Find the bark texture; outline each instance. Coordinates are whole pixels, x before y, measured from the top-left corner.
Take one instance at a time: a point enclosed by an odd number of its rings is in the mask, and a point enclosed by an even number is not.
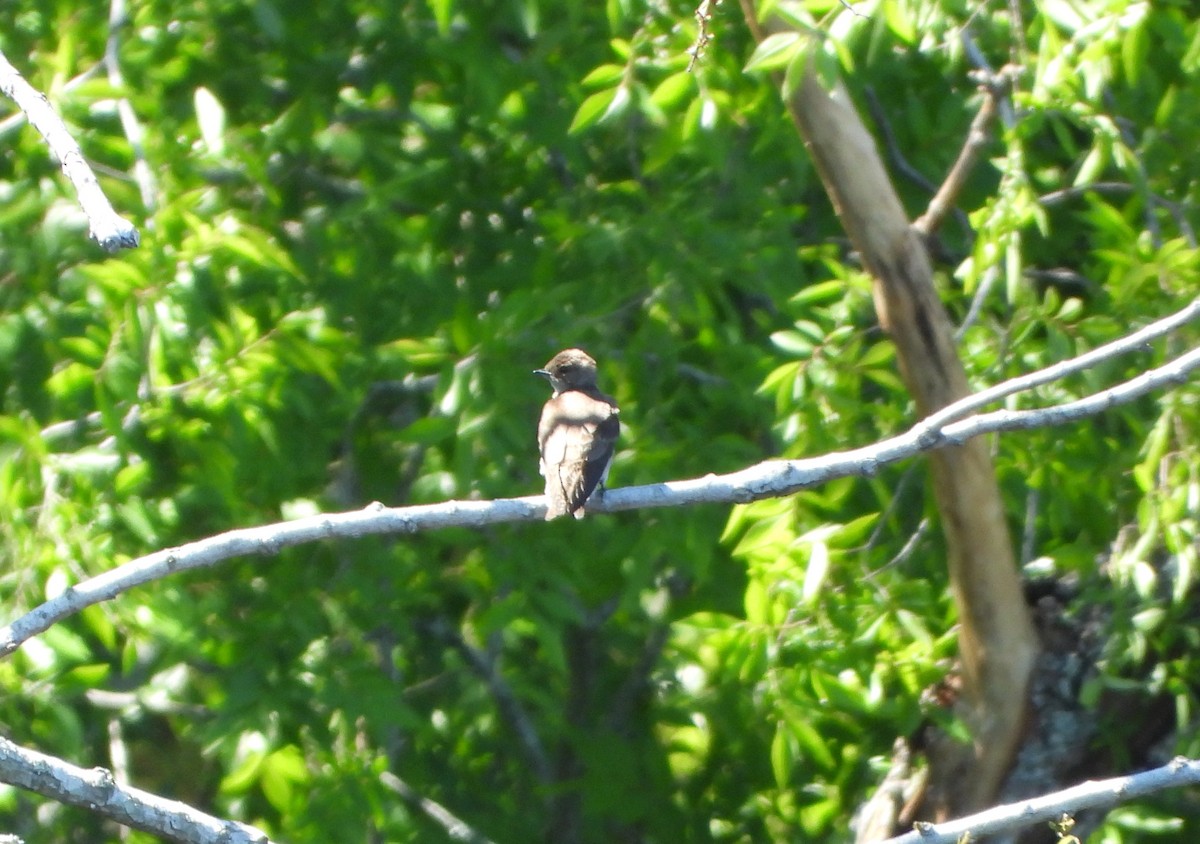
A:
[[[1038,640],[1023,595],[994,469],[984,440],[976,440],[962,446],[941,449],[930,454],[934,490],[948,552],[949,573],[960,620],[959,644],[963,675],[963,702],[974,739],[973,747],[965,748],[946,742],[934,749],[923,815],[938,820],[981,808],[992,802],[1012,762],[1023,730],[1028,683],[1039,651]],[[876,146],[843,85],[826,92],[811,66],[786,104],[844,228],[874,279],[874,299],[881,323],[894,340],[903,377],[922,415],[927,415],[970,393],[954,341],[952,326],[934,288],[930,263],[921,237],[913,227],[893,187]],[[747,21],[760,39],[764,36],[750,0],[742,0]]]
[[[961,624],[959,638],[967,712],[976,743],[969,759],[955,759],[947,746],[931,776],[932,815],[946,817],[981,808],[994,798],[1018,745],[1024,718],[1028,681],[1038,653],[1037,638],[1025,603],[994,471],[985,440],[976,440],[962,446],[939,449],[930,456],[935,495],[948,550],[947,562]],[[788,105],[841,221],[875,281],[874,296],[879,319],[896,344],[902,375],[923,416],[969,394],[966,376],[955,347],[952,327],[933,286],[931,266],[921,238],[911,225],[886,172],[877,149],[843,87],[826,92],[810,68]]]

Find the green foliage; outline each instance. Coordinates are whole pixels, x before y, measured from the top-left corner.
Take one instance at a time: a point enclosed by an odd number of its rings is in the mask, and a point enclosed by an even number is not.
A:
[[[69,188],[31,129],[9,126],[0,176],[5,247],[0,259],[0,589],[9,618],[78,581],[146,553],[225,530],[323,510],[531,494],[539,488],[532,434],[545,386],[527,373],[560,348],[580,344],[595,354],[625,423],[612,481],[623,486],[862,446],[914,421],[889,342],[877,327],[868,288],[767,74],[814,58],[824,80],[840,70],[853,96],[876,90],[899,151],[933,182],[952,164],[979,101],[959,34],[965,26],[994,67],[1012,62],[1014,122],[1001,125],[960,199],[971,229],[949,221],[940,237],[939,281],[948,310],[961,320],[989,271],[1001,276],[960,346],[972,381],[983,386],[1095,347],[1197,295],[1196,182],[1187,158],[1200,140],[1200,21],[1183,4],[1100,3],[1088,19],[1065,1],[978,11],[957,3],[780,1],[771,5],[804,33],[755,45],[734,4],[715,7],[712,42],[692,75],[685,72],[693,9],[632,3],[321,3],[299,14],[275,2],[137,3],[119,37],[123,89],[86,74],[105,54],[106,8],[29,3],[5,33],[4,49],[67,117],[115,205],[142,227],[142,249],[106,259],[89,242]],[[555,840],[553,823],[575,812],[582,841],[845,840],[849,817],[880,776],[893,740],[945,715],[921,702],[956,652],[937,529],[900,553],[933,507],[905,466],[778,501],[308,546],[151,584],[54,627],[1,664],[2,718],[13,738],[86,766],[110,764],[108,720],[121,723],[136,785],[265,827],[284,841],[436,840],[441,833],[379,776],[388,771],[496,841]],[[1115,599],[1113,641],[1093,695],[1120,683],[1170,698],[1182,725],[1194,719],[1198,673],[1190,605],[1196,576],[1197,390],[1191,385],[1076,426],[1000,437],[994,453],[1013,528],[1056,573],[1103,583]],[[1195,333],[1012,400],[1018,408],[1066,401],[1133,375],[1196,340]],[[548,784],[470,653],[489,658],[538,735],[556,781]],[[1111,840],[1192,840],[1169,810],[1127,810],[1112,820]],[[141,206],[134,159],[112,99],[126,96],[142,125],[154,207]],[[38,814],[38,838],[92,841],[109,833],[84,812]],[[0,806],[14,832],[33,822],[28,804],[5,791]],[[929,196],[898,175],[898,185],[914,218]],[[109,710],[94,690],[130,692],[137,703]]]

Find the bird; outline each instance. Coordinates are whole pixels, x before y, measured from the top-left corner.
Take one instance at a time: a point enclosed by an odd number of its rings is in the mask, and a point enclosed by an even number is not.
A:
[[[545,477],[546,521],[568,514],[583,519],[585,504],[599,485],[602,496],[619,431],[619,410],[614,399],[599,390],[596,384],[597,366],[595,360],[580,349],[572,348],[560,352],[532,373],[548,378],[554,394],[544,405],[538,427],[539,471]]]

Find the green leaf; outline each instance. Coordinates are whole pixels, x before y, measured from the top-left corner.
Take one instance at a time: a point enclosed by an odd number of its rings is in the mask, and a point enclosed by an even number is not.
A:
[[[743,72],[768,72],[784,68],[804,46],[808,37],[796,32],[786,32],[771,34],[759,44],[747,62]]]
[[[620,93],[625,90],[625,97],[629,96],[627,90],[623,85],[595,93],[586,98],[577,111],[568,130],[569,134],[578,134],[598,123],[611,113]]]
[[[795,747],[795,740],[788,725],[780,721],[776,726],[770,747],[770,758],[772,771],[776,787],[780,789],[787,789],[790,785],[796,756]]]
[[[449,32],[454,6],[453,0],[427,0],[427,4],[434,16],[438,34],[443,37]]]
[[[797,718],[788,722],[798,741],[801,749],[805,756],[821,769],[825,771],[831,771],[837,769],[837,764],[825,737],[809,721]]]
[[[806,603],[812,603],[820,594],[829,570],[829,550],[824,541],[816,541],[811,546],[809,558],[807,562],[801,594],[802,601]]]
[[[867,368],[890,364],[895,361],[895,345],[890,341],[882,341],[873,345],[860,357],[858,362],[859,366]]]
[[[584,77],[581,83],[584,87],[593,88],[611,88],[621,81],[626,72],[626,66],[615,64],[604,64],[595,68]]]
[[[1074,188],[1092,184],[1098,181],[1108,161],[1107,144],[1101,139],[1097,139],[1081,163],[1073,183]]]
[[[669,109],[674,107],[695,89],[695,79],[694,75],[685,71],[681,71],[666,78],[656,87],[650,97],[650,102],[661,109]]]
[[[788,300],[792,305],[813,307],[831,302],[844,297],[849,291],[847,283],[840,279],[834,279],[806,286]]]
[[[1123,69],[1130,85],[1138,86],[1143,74],[1143,69],[1147,66],[1150,42],[1147,30],[1146,18],[1142,17],[1127,31],[1121,41],[1121,56]],[[1132,11],[1140,4],[1131,4],[1130,9]]]
[[[770,337],[771,342],[782,351],[800,358],[806,358],[810,356],[814,347],[814,343],[798,331],[790,330],[773,332]]]
[[[302,751],[297,747],[289,745],[272,753],[264,760],[261,771],[261,786],[265,797],[280,812],[293,811],[295,802],[299,794],[299,787],[307,783],[310,778]]]
[[[208,153],[218,157],[225,152],[225,138],[226,116],[224,107],[212,92],[201,86],[194,91],[194,104],[202,140]]]
[[[241,794],[246,792],[259,780],[264,762],[267,755],[260,735],[254,734],[249,736],[244,735],[239,743],[239,758],[220,783],[220,791],[225,794]]]
[[[882,9],[884,13],[888,28],[900,41],[907,45],[915,43],[917,36],[916,26],[909,13],[908,4],[894,0],[886,0],[882,4]]]
[[[111,673],[111,666],[104,664],[91,664],[87,665],[76,666],[62,676],[61,681],[67,688],[81,688],[85,689],[103,684]]]
[[[1012,231],[1006,239],[1005,263],[1006,294],[1009,302],[1014,304],[1023,300],[1026,287],[1023,276],[1023,263],[1020,232]]]

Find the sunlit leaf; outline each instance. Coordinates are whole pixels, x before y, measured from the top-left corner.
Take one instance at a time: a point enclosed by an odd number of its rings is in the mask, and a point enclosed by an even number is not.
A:
[[[780,69],[786,66],[803,46],[807,37],[797,32],[784,32],[770,35],[759,44],[749,58],[744,69],[747,72],[767,72]]]

